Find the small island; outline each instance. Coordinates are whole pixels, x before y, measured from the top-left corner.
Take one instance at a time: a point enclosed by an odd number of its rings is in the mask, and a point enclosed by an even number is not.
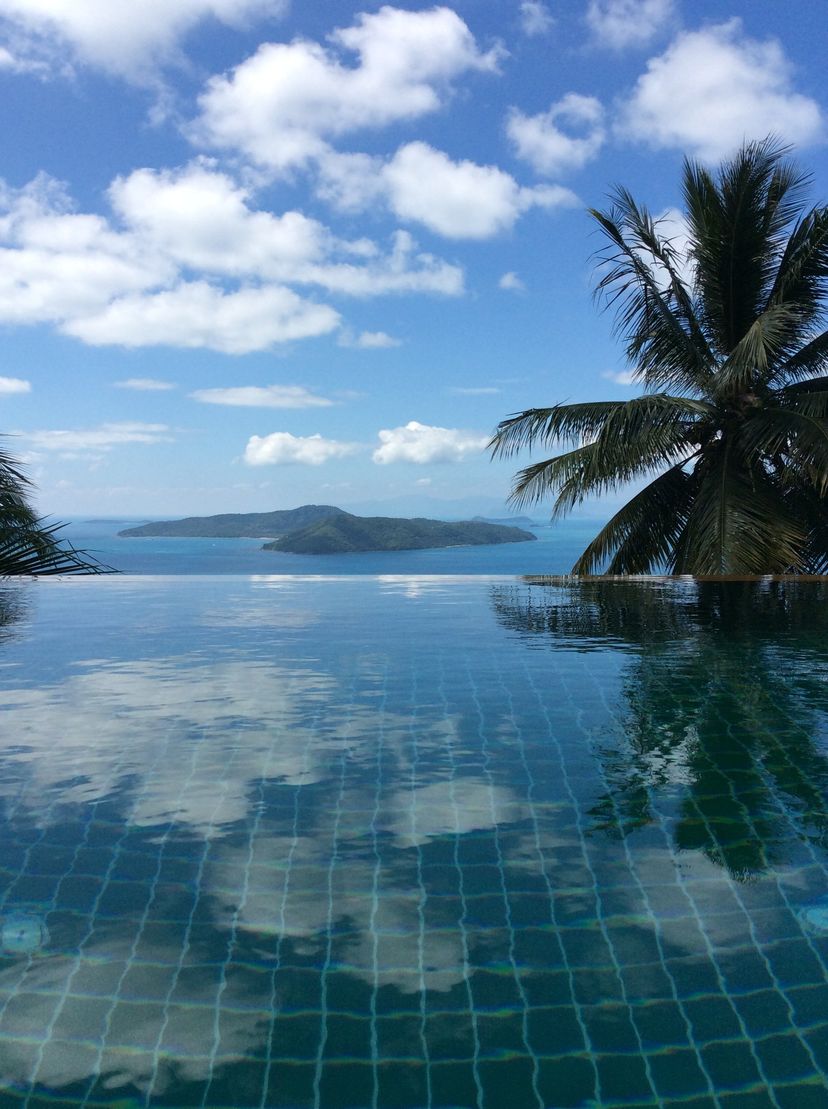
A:
[[[122,537],[252,538],[274,538],[305,527],[322,519],[344,513],[337,507],[325,505],[304,505],[295,509],[274,511],[264,513],[222,514],[205,517],[193,517],[177,520],[152,522],[122,530],[117,534]]]
[[[536,536],[522,529],[475,521],[447,522],[423,518],[407,519],[384,517],[359,517],[343,512],[295,531],[264,545],[264,549],[297,554],[325,554],[379,551],[396,551],[510,543],[536,540]]]
[[[526,515],[521,516],[516,516],[500,518],[494,518],[482,516],[473,516],[471,522],[479,522],[523,528],[521,527],[528,527],[537,526],[534,520]]]
[[[299,554],[323,554],[377,551],[396,551],[464,546],[490,545],[537,540],[535,535],[520,528],[479,520],[449,522],[424,518],[360,517],[333,506],[305,505],[298,508],[265,513],[229,514],[152,522],[120,531],[120,537],[261,538],[269,539],[262,549]]]

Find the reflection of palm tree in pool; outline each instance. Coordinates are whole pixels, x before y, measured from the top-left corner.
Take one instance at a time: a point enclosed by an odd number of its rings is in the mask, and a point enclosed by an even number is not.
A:
[[[707,582],[687,583],[583,582],[578,585],[548,582],[542,591],[495,586],[492,602],[501,622],[525,635],[550,635],[551,645],[570,650],[633,649],[623,679],[623,737],[604,735],[595,745],[609,789],[591,808],[593,827],[620,836],[655,819],[654,797],[658,794],[658,809],[669,814],[677,847],[700,850],[738,878],[762,871],[792,834],[828,845],[824,798],[828,787],[828,760],[814,741],[825,720],[825,678],[828,661],[828,586],[811,582]]]
[[[14,634],[15,625],[23,619],[27,608],[27,598],[22,590],[15,587],[6,589],[0,589],[0,643]]]

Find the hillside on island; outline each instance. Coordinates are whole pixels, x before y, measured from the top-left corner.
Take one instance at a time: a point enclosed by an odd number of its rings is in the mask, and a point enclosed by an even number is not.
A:
[[[264,545],[264,549],[299,554],[325,554],[376,551],[396,551],[447,547],[511,543],[537,540],[535,535],[522,529],[473,521],[446,522],[423,518],[403,519],[384,517],[360,517],[341,512],[283,536]]]
[[[471,522],[480,522],[492,524],[516,527],[523,527],[534,526],[535,522],[531,517],[524,515],[499,518],[478,515],[471,518]]]
[[[119,536],[126,537],[259,538],[273,538],[298,529],[302,529],[322,519],[344,513],[342,509],[326,505],[305,505],[295,509],[274,511],[267,513],[223,514],[204,517],[192,517],[178,520],[153,522],[119,531]]]

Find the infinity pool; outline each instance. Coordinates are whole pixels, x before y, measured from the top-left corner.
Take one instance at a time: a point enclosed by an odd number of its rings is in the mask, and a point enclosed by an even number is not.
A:
[[[221,1106],[331,1109],[465,1107],[655,1106],[810,1109],[828,1102],[828,585],[818,582],[616,582],[572,584],[499,578],[175,578],[40,582],[0,591],[0,1106]]]

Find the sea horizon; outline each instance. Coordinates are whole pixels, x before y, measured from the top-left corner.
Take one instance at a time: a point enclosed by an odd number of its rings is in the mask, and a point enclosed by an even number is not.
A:
[[[579,554],[600,528],[603,520],[582,517],[536,524],[526,528],[536,540],[509,544],[435,548],[419,550],[361,552],[331,555],[303,555],[263,550],[265,538],[121,537],[117,532],[148,520],[147,516],[129,516],[67,519],[60,535],[68,542],[121,573],[144,575],[232,574],[309,575],[524,575],[568,573]]]

